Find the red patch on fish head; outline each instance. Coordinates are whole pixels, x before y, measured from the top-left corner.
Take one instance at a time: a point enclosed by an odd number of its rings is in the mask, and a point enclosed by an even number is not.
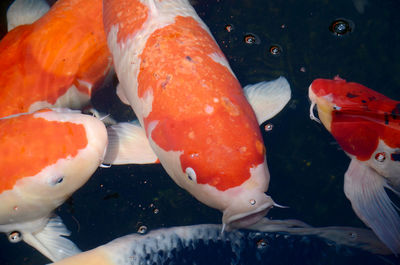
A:
[[[331,115],[332,117],[330,127],[332,134],[341,146],[343,150],[363,161],[370,159],[379,144],[379,140],[383,140],[390,148],[398,148],[400,145],[400,119],[398,114],[399,102],[391,99],[371,89],[360,84],[339,79],[332,80],[318,79],[312,83],[312,90],[319,98],[330,99],[327,101],[319,100],[318,105],[322,104],[327,106],[317,106],[319,107],[331,108]]]
[[[61,159],[72,158],[76,156],[79,150],[85,148],[88,142],[84,125],[67,122],[49,121],[42,118],[34,118],[34,114],[29,114],[7,119],[0,120],[0,152],[2,155],[0,162],[0,193],[6,190],[12,189],[16,182],[20,179],[27,177],[34,176],[46,167],[54,164]]]

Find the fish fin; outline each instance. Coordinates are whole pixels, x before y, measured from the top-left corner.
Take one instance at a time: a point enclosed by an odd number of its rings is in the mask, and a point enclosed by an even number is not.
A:
[[[291,98],[291,91],[290,86],[286,78],[281,76],[278,79],[266,82],[261,82],[256,84],[244,86],[244,90],[245,94],[256,115],[259,124],[261,124],[267,120],[272,118],[282,110]]]
[[[370,167],[353,158],[347,171],[345,174],[344,189],[346,196],[351,202],[353,209],[357,215],[366,225],[370,227],[385,245],[395,254],[400,254],[400,217],[396,210],[392,201],[391,201],[384,188],[390,188],[383,177]]]
[[[115,165],[122,164],[140,164],[157,163],[158,158],[151,147],[146,135],[145,131],[140,125],[138,121],[135,121],[131,123],[119,123],[107,128],[108,134],[108,145],[104,161],[105,164],[111,164]]]
[[[150,12],[153,17],[157,17],[158,16],[158,12],[155,1],[153,0],[149,0],[148,2],[149,4]]]
[[[110,125],[114,125],[117,124],[117,123],[110,114],[105,114],[96,110],[96,109],[92,107],[88,107],[83,110],[83,113],[86,114],[92,115],[94,117],[102,121],[106,126]]]
[[[119,82],[116,89],[116,93],[119,98],[124,104],[129,105],[131,104],[129,102],[125,95],[124,91],[121,87],[121,85]]]
[[[30,245],[54,262],[58,261],[67,257],[75,255],[81,252],[78,248],[74,243],[63,236],[69,236],[70,232],[65,226],[62,221],[60,217],[56,216],[50,218],[47,224],[41,231],[32,233],[23,233],[23,239],[26,243]]]
[[[15,0],[10,6],[7,11],[7,15],[8,31],[10,31],[14,28],[18,26],[27,24],[31,24],[43,16],[51,8],[45,0]]]

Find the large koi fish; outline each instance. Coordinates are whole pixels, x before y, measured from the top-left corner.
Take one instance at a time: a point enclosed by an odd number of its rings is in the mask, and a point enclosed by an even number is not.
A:
[[[135,163],[153,163],[159,161],[174,181],[206,205],[223,211],[223,223],[227,228],[247,226],[256,222],[267,213],[270,208],[276,205],[270,197],[265,194],[268,188],[270,177],[266,160],[266,152],[259,126],[262,122],[278,113],[290,99],[290,88],[285,78],[281,77],[272,82],[264,82],[246,87],[244,91],[230,68],[227,60],[208,29],[187,0],[104,0],[104,21],[108,44],[113,57],[115,69],[120,82],[117,93],[121,100],[132,107],[140,123],[118,125],[109,129],[110,143],[105,161],[112,164]]]

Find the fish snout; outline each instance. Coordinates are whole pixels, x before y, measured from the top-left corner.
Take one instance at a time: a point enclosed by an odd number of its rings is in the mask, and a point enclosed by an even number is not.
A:
[[[227,231],[234,229],[245,228],[256,223],[265,216],[272,207],[277,204],[273,201],[271,197],[265,194],[264,192],[259,191],[247,195],[251,196],[239,196],[231,201],[230,205],[223,211],[223,225]]]

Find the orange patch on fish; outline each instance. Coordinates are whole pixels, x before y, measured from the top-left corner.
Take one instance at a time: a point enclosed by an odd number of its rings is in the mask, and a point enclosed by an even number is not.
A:
[[[25,177],[33,176],[37,174],[46,167],[55,164],[58,160],[76,156],[79,150],[85,148],[88,143],[85,129],[83,125],[67,122],[48,121],[42,118],[32,118],[34,114],[29,114],[0,120],[0,152],[2,156],[0,162],[0,171],[2,172],[0,182],[0,193],[6,190],[11,190],[17,181]],[[47,144],[44,149],[43,143]],[[44,141],[37,139],[46,139]]]
[[[102,0],[96,0],[88,1],[84,0],[73,0],[69,1],[57,1],[45,15],[37,21],[30,25],[19,26],[8,33],[0,42],[0,88],[0,105],[3,106],[0,112],[0,118],[13,114],[27,112],[33,103],[43,101],[53,104],[73,85],[82,93],[91,96],[93,92],[91,88],[102,82],[110,67],[110,56],[102,23]]]
[[[155,143],[166,151],[184,151],[180,158],[183,173],[189,164],[197,174],[197,183],[210,184],[220,190],[224,190],[238,186],[250,178],[250,168],[264,162],[264,155],[254,143],[254,137],[262,143],[262,137],[252,109],[244,96],[240,84],[227,67],[212,59],[210,55],[224,56],[217,45],[207,31],[202,28],[194,18],[177,16],[174,23],[157,30],[151,34],[140,57],[141,61],[138,79],[138,96],[144,98],[147,93],[152,93],[153,97],[152,108],[150,114],[144,118],[145,128],[152,121],[158,122],[151,134],[151,138]],[[221,162],[212,168],[205,166],[212,160]],[[229,156],[232,160],[220,159]],[[197,139],[207,139],[206,143]],[[197,65],[201,61],[201,66]]]
[[[118,43],[123,42],[130,36],[134,35],[137,31],[141,29],[143,23],[147,20],[149,11],[147,6],[143,4],[138,0],[128,0],[124,1],[114,0],[109,0],[105,6],[104,11],[105,23],[105,32],[108,34],[110,31],[112,26],[117,25],[118,27],[118,34],[117,41]],[[122,22],[115,22],[117,21],[124,21]]]

